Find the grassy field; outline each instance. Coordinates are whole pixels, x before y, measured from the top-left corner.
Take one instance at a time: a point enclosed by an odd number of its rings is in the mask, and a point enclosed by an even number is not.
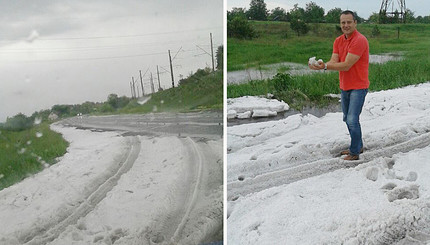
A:
[[[304,36],[298,37],[291,29],[288,22],[251,22],[251,24],[259,36],[251,40],[243,40],[231,38],[227,39],[228,45],[227,50],[228,60],[227,67],[228,71],[241,70],[250,67],[257,67],[260,65],[277,63],[282,62],[292,62],[306,64],[309,57],[316,56],[328,61],[331,56],[333,40],[342,33],[336,29],[336,24],[310,24],[310,32]],[[359,24],[357,29],[368,38],[370,47],[370,53],[375,54],[406,51],[408,56],[421,56],[426,50],[425,56],[428,56],[430,40],[430,30],[429,25],[422,24],[390,25],[377,25],[381,34],[376,37],[372,37],[372,30],[376,25],[364,24]],[[400,27],[400,38],[397,40],[397,28]]]
[[[316,56],[325,60],[329,60],[331,56],[333,40],[341,34],[336,28],[336,24],[310,24],[311,30],[307,35],[298,37],[289,27],[289,23],[281,22],[252,22],[252,26],[256,29],[259,37],[251,40],[228,39],[228,71],[238,70],[252,67],[257,68],[261,65],[283,62],[292,62],[306,64],[309,57]],[[430,26],[423,24],[389,25],[378,25],[380,36],[372,37],[372,31],[375,25],[361,24],[356,28],[368,38],[371,54],[398,53],[405,58],[400,61],[391,61],[384,64],[371,64],[369,69],[370,91],[376,91],[389,89],[430,81],[430,30]],[[278,99],[282,99],[296,109],[300,109],[305,105],[309,104],[324,105],[328,99],[323,95],[331,93],[339,93],[337,72],[329,72],[322,74],[313,74],[293,77],[290,83],[290,91],[280,93],[275,91],[272,80],[255,81],[248,84],[234,85],[229,85],[227,89],[227,97],[232,98],[247,95],[264,95],[268,93],[274,93]],[[398,28],[400,28],[400,35],[398,40]]]
[[[55,163],[56,158],[65,154],[68,144],[62,137],[61,134],[51,131],[47,123],[43,123],[27,130],[16,132],[12,131],[0,130],[0,190],[12,185],[33,174],[41,170],[45,167]]]
[[[192,78],[180,86],[155,93],[156,94],[151,95],[151,99],[143,105],[138,105],[136,101],[132,103],[128,106],[120,110],[119,113],[137,113],[160,112],[185,112],[199,110],[222,110],[223,106],[223,82],[222,71],[218,71],[205,76]]]

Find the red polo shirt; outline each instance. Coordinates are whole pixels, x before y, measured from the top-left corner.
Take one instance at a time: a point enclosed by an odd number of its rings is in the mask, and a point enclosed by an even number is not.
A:
[[[365,36],[364,36],[356,30],[355,30],[348,39],[344,34],[336,38],[333,47],[333,53],[338,54],[340,62],[344,62],[348,53],[360,56],[359,60],[347,71],[340,71],[339,74],[340,85],[340,89],[344,90],[361,89],[367,89],[369,86],[368,72],[369,64],[369,47],[368,42]]]

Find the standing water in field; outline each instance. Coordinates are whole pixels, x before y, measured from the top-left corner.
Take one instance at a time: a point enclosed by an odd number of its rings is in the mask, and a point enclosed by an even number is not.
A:
[[[274,77],[278,73],[287,73],[294,76],[297,75],[302,75],[325,71],[310,70],[305,62],[303,64],[288,62],[284,62],[282,63],[273,64],[267,65],[263,65],[258,68],[252,68],[244,70],[236,71],[232,71],[227,73],[227,84],[237,84],[246,83],[253,80],[262,80]],[[402,55],[388,53],[390,54],[369,55],[369,62],[375,64],[381,64],[385,63],[389,61],[397,61],[402,59]]]

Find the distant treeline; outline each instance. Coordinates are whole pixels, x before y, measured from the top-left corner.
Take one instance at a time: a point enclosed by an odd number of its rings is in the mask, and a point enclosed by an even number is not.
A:
[[[237,16],[245,18],[249,20],[274,21],[285,21],[290,22],[299,19],[307,23],[338,23],[339,21],[340,14],[343,10],[339,8],[334,8],[325,13],[325,10],[314,2],[307,3],[305,8],[298,7],[298,3],[294,5],[293,9],[287,11],[283,8],[277,7],[271,10],[267,10],[266,3],[262,0],[251,0],[249,9],[243,8],[233,8],[227,14],[229,20]],[[394,15],[388,16],[384,13],[379,13],[379,9],[370,15],[367,19],[361,17],[355,12],[358,22],[367,22],[383,24],[386,23],[399,23],[401,17],[400,12],[396,9]],[[430,16],[419,16],[415,17],[415,13],[411,9],[406,9],[406,23],[430,23]]]
[[[296,3],[293,8],[287,12],[285,9],[278,7],[269,11],[266,7],[264,0],[251,0],[249,9],[243,8],[234,8],[227,13],[227,33],[228,37],[238,38],[251,39],[257,36],[256,33],[248,23],[248,20],[267,21],[279,21],[290,22],[291,29],[295,31],[298,36],[308,33],[309,29],[308,23],[339,23],[340,16],[343,10],[339,8],[334,8],[325,13],[324,9],[313,2],[307,3],[305,8],[301,8]],[[406,9],[404,20],[402,20],[400,13],[396,10],[394,15],[387,15],[384,13],[372,13],[368,19],[364,19],[354,12],[358,23],[384,24],[404,22],[405,23],[430,23],[430,16],[421,16],[415,17],[413,12],[409,9]],[[340,30],[340,26],[336,27]]]

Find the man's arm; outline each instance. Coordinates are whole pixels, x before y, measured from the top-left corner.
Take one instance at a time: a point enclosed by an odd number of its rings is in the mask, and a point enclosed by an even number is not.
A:
[[[348,53],[344,62],[339,62],[339,58],[338,54],[334,53],[333,52],[331,59],[326,63],[327,65],[327,70],[347,71],[359,60],[360,56],[354,54]],[[324,69],[325,65],[325,63],[321,63],[317,66],[315,66],[309,65],[310,68],[314,70],[319,70]]]
[[[338,62],[338,56],[337,58],[337,62],[332,62],[333,58],[334,55],[338,55],[333,53],[332,58],[328,63],[327,61],[327,68],[328,70],[347,71],[360,59],[360,56],[350,53],[348,53],[344,62]],[[324,65],[323,63],[323,67],[324,69]]]

